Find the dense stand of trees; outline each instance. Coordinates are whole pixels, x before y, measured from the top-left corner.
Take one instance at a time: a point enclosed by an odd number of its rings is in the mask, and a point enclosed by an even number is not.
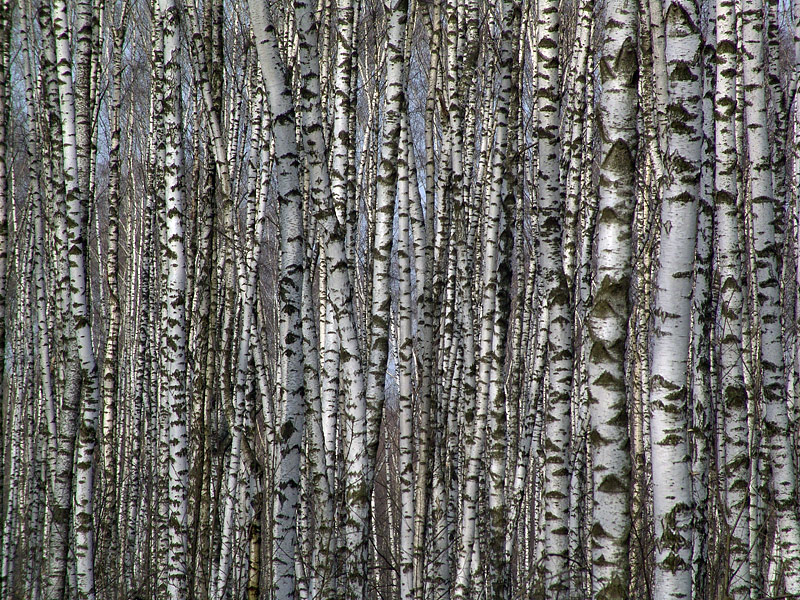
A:
[[[234,599],[729,599],[800,598],[800,293],[800,0],[0,0],[0,478],[0,599]]]

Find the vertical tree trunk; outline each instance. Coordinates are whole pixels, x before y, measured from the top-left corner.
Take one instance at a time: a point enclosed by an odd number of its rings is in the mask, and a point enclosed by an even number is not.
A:
[[[638,13],[636,3],[626,0],[616,0],[606,4],[604,19],[604,35],[599,60],[601,89],[598,110],[598,126],[600,130],[600,166],[598,196],[598,217],[595,234],[594,295],[587,317],[589,406],[591,422],[591,456],[593,469],[592,564],[592,596],[597,600],[623,599],[628,597],[629,563],[630,496],[629,491],[631,466],[629,452],[627,395],[624,377],[624,363],[627,323],[630,312],[628,297],[631,271],[631,243],[634,196],[637,103],[636,82],[638,73],[636,53]]]
[[[400,553],[399,557],[400,581],[400,597],[406,599],[414,598],[414,584],[413,538],[414,534],[414,437],[413,433],[414,407],[412,380],[412,352],[413,346],[411,292],[411,249],[409,191],[409,178],[407,156],[408,135],[407,116],[402,113],[402,118],[397,166],[398,204],[398,238],[397,263],[399,273],[398,320],[398,359],[397,364],[399,384],[398,396],[399,410],[399,440],[400,528]]]
[[[569,586],[568,540],[570,464],[569,460],[570,406],[573,367],[572,320],[569,292],[561,255],[562,219],[564,196],[560,180],[561,147],[559,142],[561,106],[559,51],[560,16],[558,1],[544,0],[539,2],[538,17],[538,149],[539,153],[537,187],[539,235],[538,260],[541,276],[541,294],[550,314],[548,352],[549,386],[547,391],[543,442],[545,459],[544,485],[545,519],[544,529],[546,552],[544,568],[545,585],[548,597],[556,598],[567,593]]]
[[[256,0],[250,0],[250,10],[267,98],[272,116],[279,201],[281,266],[278,292],[280,301],[281,389],[284,405],[279,432],[279,456],[275,502],[275,527],[272,557],[274,570],[272,586],[275,600],[290,600],[295,598],[295,556],[297,533],[297,512],[300,472],[300,448],[303,430],[303,401],[304,393],[301,313],[304,252],[302,206],[299,179],[299,165],[295,135],[295,121],[290,88],[280,61],[274,27],[265,5]]]
[[[10,41],[12,25],[11,5],[9,0],[4,0],[0,5],[0,395],[5,387],[6,290],[7,275],[8,220],[7,216],[10,200],[8,145],[7,139],[10,108],[8,101],[8,83],[10,79]],[[5,423],[4,402],[0,398],[0,439],[4,433],[3,428]],[[4,465],[0,462],[0,489],[4,483]]]
[[[116,415],[116,401],[121,371],[118,364],[119,350],[119,333],[121,324],[119,262],[119,226],[122,170],[120,113],[122,100],[122,56],[125,34],[127,6],[123,6],[119,27],[115,21],[113,10],[111,19],[112,37],[111,59],[112,65],[112,93],[109,111],[110,131],[108,201],[108,245],[106,279],[108,286],[108,322],[102,369],[102,439],[103,461],[102,467],[103,509],[106,514],[113,515],[117,510],[115,483],[116,476],[114,426]],[[106,552],[110,551],[113,519],[108,518],[104,527],[102,544]]]
[[[653,336],[651,340],[651,448],[653,471],[653,513],[656,543],[654,591],[656,599],[687,598],[692,594],[692,493],[689,469],[687,379],[691,317],[692,276],[697,225],[697,204],[700,191],[701,150],[702,146],[699,12],[695,3],[670,1],[665,7],[666,53],[668,80],[666,179],[661,207],[661,237],[655,287]]]
[[[752,199],[752,249],[755,256],[755,283],[758,294],[757,312],[761,327],[760,346],[761,379],[758,394],[764,405],[764,425],[763,440],[770,465],[772,495],[776,514],[776,566],[782,573],[784,591],[790,594],[800,594],[800,531],[796,509],[796,475],[791,456],[785,389],[785,370],[781,332],[780,278],[779,259],[780,248],[775,238],[780,212],[776,210],[772,179],[767,124],[767,106],[765,94],[764,52],[762,35],[764,25],[763,2],[745,3],[742,13],[743,25],[743,46],[744,118],[747,131],[748,174]]]
[[[168,570],[167,589],[168,597],[173,600],[183,600],[187,595],[188,557],[188,446],[186,392],[186,334],[185,313],[186,269],[183,220],[184,214],[183,172],[184,166],[182,144],[183,117],[181,91],[180,49],[181,45],[180,12],[176,0],[159,0],[160,4],[164,54],[164,92],[163,103],[165,150],[164,176],[165,244],[163,251],[166,256],[166,331],[162,370],[164,377],[165,402],[169,412],[168,425],[169,458],[168,469],[168,501],[169,505],[167,566]]]
[[[692,583],[695,596],[707,597],[709,547],[716,531],[709,526],[708,499],[712,492],[711,473],[713,440],[712,399],[710,342],[714,320],[711,304],[710,278],[712,263],[714,164],[714,124],[713,111],[715,67],[715,15],[709,11],[701,11],[702,52],[702,126],[700,190],[697,214],[697,232],[692,293],[691,360],[689,415],[692,489],[693,512],[692,533]]]
[[[726,532],[730,537],[726,574],[727,592],[733,600],[742,600],[750,597],[750,570],[748,562],[750,509],[748,488],[750,477],[747,413],[747,396],[745,391],[742,355],[743,282],[742,257],[737,200],[737,155],[735,133],[736,80],[736,52],[737,44],[735,6],[734,0],[716,0],[716,15],[717,56],[715,101],[715,193],[714,218],[717,265],[715,284],[718,296],[715,325],[717,344],[717,375],[724,425],[723,452],[724,462],[720,467],[725,493],[723,516]]]
[[[87,92],[91,29],[91,8],[88,1],[78,1],[75,26],[77,41],[75,59],[78,90],[73,79],[69,24],[66,1],[55,0],[53,4],[53,31],[56,41],[56,47],[66,199],[66,239],[68,262],[71,327],[74,335],[74,368],[78,370],[72,374],[75,393],[80,395],[81,403],[75,466],[75,490],[74,505],[77,594],[82,599],[93,600],[95,595],[94,560],[94,524],[93,503],[94,481],[94,455],[99,405],[99,382],[94,350],[88,298],[86,258],[86,227],[90,198],[89,190],[91,168],[88,162],[88,149],[91,142]]]

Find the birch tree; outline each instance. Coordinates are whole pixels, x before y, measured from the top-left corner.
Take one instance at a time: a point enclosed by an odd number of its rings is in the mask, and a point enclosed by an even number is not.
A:
[[[630,522],[629,488],[631,464],[629,454],[627,394],[624,378],[625,331],[630,311],[628,298],[631,268],[631,230],[633,214],[636,140],[637,16],[635,2],[609,2],[605,7],[603,38],[599,59],[601,89],[598,112],[598,128],[600,132],[600,173],[598,191],[598,215],[594,245],[593,300],[587,316],[588,358],[587,370],[593,473],[592,559],[592,595],[599,600],[627,598],[629,577],[628,554]]]
[[[272,553],[274,563],[273,592],[276,598],[290,599],[295,597],[295,557],[299,476],[300,445],[303,429],[303,364],[301,324],[301,303],[303,268],[302,201],[300,194],[294,112],[291,100],[291,93],[276,45],[274,30],[266,6],[255,0],[250,6],[260,63],[265,82],[265,90],[272,117],[275,145],[275,156],[281,187],[279,191],[281,269],[279,286],[280,302],[280,334],[282,339],[281,376],[281,388],[284,404],[283,416],[280,428],[280,459],[277,477],[278,483],[275,510],[276,528]]]
[[[693,261],[697,227],[697,205],[699,194],[702,133],[699,14],[696,4],[669,2],[665,6],[667,89],[668,94],[665,175],[661,212],[660,246],[655,287],[653,332],[651,342],[651,447],[653,470],[653,513],[656,543],[654,592],[658,598],[686,598],[692,594],[692,501],[689,468],[687,382]]]
[[[75,348],[75,367],[80,370],[74,374],[76,390],[80,390],[81,407],[77,443],[75,504],[74,508],[76,571],[79,597],[91,600],[95,597],[93,501],[94,485],[94,452],[96,444],[99,403],[99,384],[87,295],[86,240],[86,223],[90,197],[90,166],[88,162],[88,150],[91,143],[88,100],[87,96],[90,54],[91,12],[89,2],[77,3],[76,24],[77,40],[75,61],[79,78],[77,91],[71,68],[72,56],[66,3],[60,0],[53,2],[53,33],[55,38],[62,134],[63,166],[66,202],[66,237],[69,278],[69,302]]]
[[[737,200],[738,194],[736,174],[737,162],[735,132],[736,44],[735,3],[719,1],[716,6],[717,63],[715,99],[715,228],[717,232],[716,250],[718,261],[716,286],[719,292],[716,322],[718,345],[718,380],[722,398],[725,427],[724,450],[725,463],[724,468],[726,500],[724,516],[731,540],[727,575],[729,592],[733,598],[748,598],[750,593],[750,574],[748,561],[749,541],[749,507],[748,486],[750,474],[747,422],[747,403],[741,354],[743,301],[742,294],[742,258]]]
[[[543,282],[542,291],[550,315],[548,352],[549,386],[544,430],[545,476],[545,522],[546,556],[544,573],[548,595],[554,598],[568,591],[569,463],[570,394],[572,389],[573,362],[572,357],[572,321],[569,293],[561,256],[562,225],[564,200],[560,179],[559,117],[561,113],[560,92],[557,85],[560,78],[558,38],[560,30],[558,3],[541,2],[538,11],[538,112],[539,116],[538,207],[539,237],[538,264]]]
[[[778,289],[779,281],[779,250],[776,239],[776,221],[779,217],[775,209],[775,199],[770,168],[770,156],[766,115],[764,53],[762,37],[763,25],[763,5],[757,2],[742,9],[744,113],[747,140],[748,170],[752,208],[752,250],[755,256],[755,278],[758,297],[757,313],[761,331],[760,344],[761,380],[758,395],[764,406],[764,444],[771,467],[770,483],[774,497],[776,516],[776,557],[784,582],[778,584],[791,594],[800,593],[800,534],[796,512],[793,508],[797,484],[795,470],[790,457],[787,415],[785,397],[784,361],[781,343],[781,313]]]
[[[183,223],[184,203],[182,183],[183,174],[181,74],[179,59],[181,41],[179,8],[175,0],[159,0],[163,36],[165,87],[163,100],[165,147],[164,181],[165,239],[166,245],[163,250],[166,256],[166,335],[162,369],[165,377],[166,402],[170,413],[168,425],[169,455],[168,500],[169,504],[168,595],[171,599],[180,600],[187,596],[188,551],[187,531],[188,447],[186,396],[186,320],[185,316],[186,266]]]

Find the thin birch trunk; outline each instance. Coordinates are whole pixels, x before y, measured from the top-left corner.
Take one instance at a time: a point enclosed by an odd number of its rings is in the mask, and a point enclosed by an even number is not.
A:
[[[182,131],[183,118],[179,56],[181,43],[180,12],[176,0],[159,0],[163,27],[164,69],[165,84],[163,102],[165,146],[164,181],[165,247],[167,273],[166,282],[166,346],[163,363],[165,402],[169,412],[168,423],[169,456],[168,481],[168,503],[169,507],[167,564],[168,568],[167,590],[168,598],[181,600],[187,597],[188,557],[188,444],[186,394],[186,326],[185,313],[186,267],[183,220],[184,212]]]
[[[415,517],[414,492],[414,440],[413,423],[414,419],[413,376],[412,368],[413,354],[411,272],[411,243],[409,173],[407,146],[409,142],[407,114],[401,114],[401,128],[397,166],[398,195],[397,199],[398,233],[397,265],[399,274],[398,319],[398,351],[397,355],[399,419],[399,451],[398,462],[400,497],[400,552],[399,557],[400,581],[400,598],[410,598],[414,597],[414,521]]]
[[[537,188],[539,234],[538,261],[542,299],[547,304],[550,316],[548,349],[549,387],[546,393],[544,436],[545,471],[544,476],[544,529],[546,552],[544,573],[547,597],[557,598],[569,591],[568,543],[570,464],[569,460],[570,406],[573,367],[572,334],[573,327],[568,284],[563,267],[561,248],[563,225],[564,194],[560,180],[561,147],[559,140],[561,106],[558,82],[560,77],[559,52],[560,19],[558,1],[542,0],[538,9],[538,122],[539,152]]]
[[[758,295],[757,312],[761,327],[760,346],[761,381],[757,393],[764,406],[764,446],[770,465],[770,483],[776,515],[776,567],[782,574],[783,582],[778,584],[776,593],[800,594],[800,528],[795,508],[797,483],[795,468],[792,462],[785,391],[785,367],[781,337],[781,324],[779,252],[776,235],[780,213],[776,208],[770,161],[765,91],[764,52],[762,35],[764,25],[763,4],[760,0],[745,5],[742,12],[743,46],[744,119],[747,130],[748,177],[752,196],[752,249],[755,259],[755,285]]]
[[[717,375],[724,422],[724,464],[720,465],[724,478],[725,504],[722,511],[726,532],[730,539],[725,587],[733,600],[749,599],[750,595],[750,570],[748,562],[750,513],[748,488],[750,477],[747,416],[747,399],[744,382],[742,354],[743,282],[742,257],[737,200],[737,155],[735,133],[736,80],[736,50],[737,44],[735,6],[734,0],[716,0],[717,59],[715,99],[715,193],[714,218],[717,264],[716,285],[718,296],[715,324],[718,353]]]

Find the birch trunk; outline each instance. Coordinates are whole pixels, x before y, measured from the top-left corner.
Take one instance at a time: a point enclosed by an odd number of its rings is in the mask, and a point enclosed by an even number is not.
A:
[[[413,459],[414,443],[413,426],[414,414],[413,410],[412,363],[413,344],[411,294],[411,244],[409,211],[409,181],[407,152],[400,151],[397,164],[398,206],[398,239],[397,264],[399,273],[398,322],[398,360],[397,365],[399,384],[399,473],[400,495],[400,597],[406,599],[414,598],[414,567],[413,554],[414,520],[414,463]],[[408,142],[407,117],[403,114],[399,142],[400,149],[406,150]]]
[[[80,370],[74,374],[82,402],[77,440],[76,457],[74,511],[76,572],[79,598],[90,600],[95,598],[93,501],[94,483],[94,452],[96,444],[99,403],[99,382],[94,350],[87,292],[86,243],[86,229],[87,215],[91,198],[89,194],[90,172],[87,155],[91,140],[85,84],[82,80],[77,91],[71,70],[72,58],[69,23],[65,0],[56,0],[53,4],[53,32],[55,37],[61,119],[66,201],[66,236],[69,276],[70,313],[74,338],[75,366]],[[77,76],[82,78],[90,60],[87,36],[91,36],[91,9],[87,1],[78,2],[75,27],[77,38],[75,62]]]
[[[600,130],[600,166],[598,196],[598,217],[595,234],[594,294],[586,319],[588,350],[588,396],[591,424],[591,457],[593,469],[592,564],[592,597],[598,600],[627,599],[629,578],[630,482],[631,462],[629,452],[627,394],[624,376],[625,334],[630,311],[628,298],[631,272],[631,245],[635,172],[637,91],[636,86],[638,71],[636,54],[638,11],[635,2],[616,0],[606,4],[599,66],[601,87],[598,110],[598,126]]]
[[[570,464],[569,460],[570,404],[573,365],[572,336],[572,317],[568,285],[561,256],[561,245],[563,226],[564,195],[560,180],[561,147],[559,137],[561,107],[560,96],[559,34],[560,28],[559,6],[557,1],[544,0],[539,3],[538,16],[538,150],[539,154],[537,195],[539,232],[538,263],[542,298],[549,310],[548,372],[544,432],[544,529],[546,554],[544,568],[546,593],[550,599],[565,595],[569,588],[569,496]]]
[[[653,336],[651,340],[651,448],[653,475],[653,514],[656,544],[654,590],[656,599],[687,598],[692,594],[692,493],[689,469],[687,375],[691,321],[692,276],[697,226],[697,204],[699,196],[702,140],[699,15],[696,4],[671,1],[665,6],[666,52],[668,80],[666,180],[662,198],[660,247],[655,285]]]
[[[760,348],[761,380],[757,393],[764,406],[764,424],[763,441],[770,465],[771,485],[776,516],[776,555],[773,559],[784,580],[775,593],[785,590],[788,594],[800,594],[800,531],[796,509],[796,474],[791,455],[786,399],[784,354],[782,349],[779,258],[780,248],[776,241],[780,212],[776,210],[770,163],[770,151],[767,127],[767,105],[765,95],[764,51],[762,38],[764,24],[763,3],[759,0],[745,5],[742,12],[743,46],[744,119],[746,127],[749,181],[752,198],[752,250],[755,257],[755,284],[758,294],[757,312],[761,327]]]
[[[103,359],[102,378],[102,424],[103,466],[102,479],[105,511],[109,514],[115,514],[117,507],[113,483],[116,478],[114,444],[114,423],[116,415],[116,399],[121,371],[118,366],[119,348],[119,333],[121,324],[119,262],[119,212],[121,197],[121,173],[122,169],[120,112],[122,100],[122,58],[126,7],[124,6],[119,29],[112,17],[112,47],[111,54],[113,87],[109,115],[111,134],[109,153],[108,228],[108,248],[106,278],[108,285],[108,327]],[[104,533],[106,550],[110,549],[112,520],[108,519]]]
[[[300,454],[303,429],[303,406],[304,390],[301,311],[304,252],[302,208],[294,114],[291,93],[278,51],[274,28],[266,5],[257,0],[250,0],[250,10],[267,99],[272,117],[278,187],[281,263],[279,285],[280,313],[280,357],[281,389],[284,405],[279,432],[279,457],[274,511],[275,527],[272,555],[274,571],[272,585],[274,596],[277,600],[290,600],[295,598],[295,557],[297,533],[297,512],[300,478]]]
[[[0,390],[5,387],[6,296],[7,274],[8,220],[7,216],[10,203],[9,167],[7,138],[8,134],[8,124],[10,113],[8,87],[10,79],[10,41],[12,26],[11,6],[9,1],[5,0],[0,5],[0,355]],[[0,408],[0,438],[4,434],[5,414]],[[5,484],[3,472],[0,476],[0,484]],[[4,464],[0,461],[0,471],[4,471]]]
[[[392,229],[395,209],[395,198],[397,191],[397,165],[402,113],[405,107],[404,83],[405,79],[404,57],[408,0],[387,0],[384,5],[387,13],[386,72],[382,141],[377,176],[374,234],[372,249],[372,292],[370,304],[369,343],[369,358],[366,381],[367,423],[367,486],[371,489],[372,472],[376,458],[385,397],[385,381],[388,357],[389,337],[389,322],[391,303],[389,276],[393,235]]]
[[[714,222],[716,233],[717,278],[716,287],[719,295],[715,325],[718,344],[718,381],[724,421],[724,462],[722,466],[725,493],[724,520],[731,541],[727,569],[727,591],[734,600],[750,598],[750,571],[748,563],[749,537],[749,463],[747,407],[742,358],[742,342],[743,286],[741,246],[737,200],[738,193],[736,176],[737,158],[735,130],[736,82],[736,50],[737,44],[735,6],[734,0],[716,0],[717,62],[715,100],[715,205]]]
[[[186,387],[186,334],[185,315],[186,267],[183,220],[184,211],[183,174],[184,163],[182,145],[183,113],[182,109],[180,55],[181,38],[179,9],[175,0],[159,0],[160,4],[164,55],[164,90],[163,103],[165,150],[164,176],[165,248],[167,273],[166,282],[166,345],[162,367],[166,405],[169,412],[168,429],[169,451],[168,500],[169,506],[167,566],[167,595],[174,600],[181,600],[187,597],[188,557],[188,449]]]

